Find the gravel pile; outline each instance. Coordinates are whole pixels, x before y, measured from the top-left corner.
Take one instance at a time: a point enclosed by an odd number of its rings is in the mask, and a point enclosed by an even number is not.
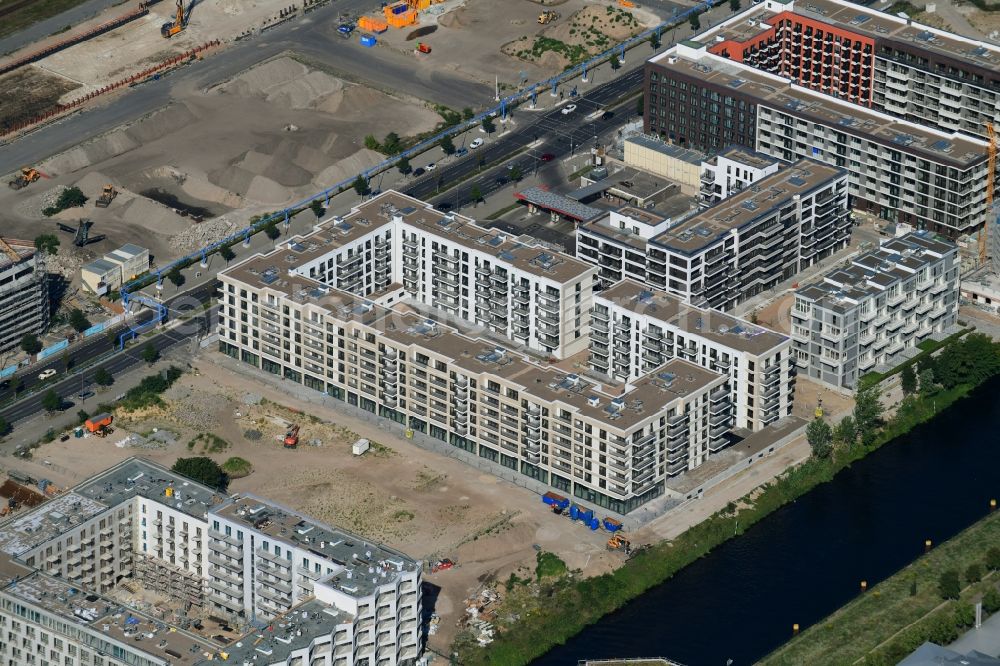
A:
[[[191,252],[218,241],[228,236],[238,229],[237,225],[225,215],[200,223],[194,224],[171,239],[170,246],[174,249],[183,253]]]
[[[210,432],[218,426],[218,414],[232,411],[232,406],[228,398],[218,395],[198,395],[197,397],[189,396],[176,401],[173,405],[173,417],[182,424],[200,432]]]
[[[257,405],[261,403],[262,397],[259,395],[251,393],[245,393],[242,399],[243,404],[250,405]]]
[[[69,280],[71,280],[79,273],[80,267],[98,257],[95,253],[89,251],[79,250],[72,252],[61,250],[55,255],[46,255],[45,259],[47,272],[59,274]],[[63,242],[67,236],[64,235],[59,237]]]
[[[244,437],[249,441],[259,441],[262,437],[262,433],[258,430],[251,429],[244,432]]]

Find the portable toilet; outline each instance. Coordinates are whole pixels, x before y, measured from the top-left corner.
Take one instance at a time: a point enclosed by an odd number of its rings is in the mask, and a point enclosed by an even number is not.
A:
[[[580,517],[580,512],[579,508],[575,503],[570,507],[570,511],[569,515],[572,520],[576,520]]]
[[[365,47],[370,48],[375,46],[377,41],[375,37],[370,35],[363,35],[360,39],[361,45]]]

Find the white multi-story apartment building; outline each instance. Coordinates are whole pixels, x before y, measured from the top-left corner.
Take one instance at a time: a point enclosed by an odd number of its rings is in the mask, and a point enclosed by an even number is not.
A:
[[[42,256],[31,242],[0,238],[0,353],[17,347],[25,334],[41,334],[48,328],[50,311],[47,274]]]
[[[623,280],[596,296],[592,322],[590,367],[595,371],[622,381],[634,381],[654,371],[670,359],[680,358],[729,377],[730,398],[735,410],[735,427],[757,430],[791,413],[794,387],[795,365],[791,352],[791,339],[763,327],[713,310],[694,307],[665,292],[649,290],[633,280]]]
[[[704,208],[714,205],[753,184],[778,171],[781,162],[773,158],[740,146],[731,146],[711,159],[703,161],[701,165],[699,203]]]
[[[882,364],[890,365],[900,352],[913,347],[933,334],[940,334],[956,323],[959,304],[959,264],[956,246],[921,230],[884,242],[879,248],[853,257],[850,265],[830,271],[819,282],[801,287],[796,292],[791,315],[794,352],[801,373],[832,385],[853,388],[861,376]]]
[[[576,247],[577,257],[598,266],[600,285],[605,288],[625,278],[632,278],[654,289],[664,290],[692,303],[726,311],[848,245],[851,224],[847,203],[847,174],[842,170],[806,158],[762,178],[719,203],[674,222],[647,210],[621,209],[605,218],[579,227]]]
[[[787,162],[807,156],[849,171],[852,206],[891,220],[951,235],[977,230],[987,218],[985,182],[987,165],[986,123],[1000,121],[1000,49],[840,0],[765,1],[653,57],[646,65],[645,130],[681,146],[710,151],[736,142]]]
[[[224,305],[219,328],[221,351],[271,373],[279,375],[451,445],[555,489],[622,515],[665,493],[665,479],[701,465],[711,453],[726,445],[731,418],[726,377],[680,359],[665,362],[656,372],[633,382],[594,381],[511,350],[489,339],[473,337],[400,307],[388,309],[347,293],[323,289],[320,284],[295,272],[275,281],[266,272],[283,249],[266,255],[258,255],[220,272]]]
[[[397,552],[253,496],[227,496],[145,460],[131,458],[0,526],[0,663],[9,666],[50,663],[71,666],[202,666],[222,660],[271,666],[380,664],[415,665],[421,651],[420,594],[421,564]],[[177,627],[102,595],[129,579],[169,596],[184,609],[191,626]],[[226,618],[249,633],[225,646],[194,621],[207,615]]]
[[[469,218],[453,213],[440,213],[428,204],[390,190],[354,208],[348,215],[317,224],[315,231],[282,244],[286,254],[267,269],[277,277],[284,272],[309,277],[326,286],[367,297],[385,292],[392,285],[402,285],[405,295],[413,301],[434,308],[457,319],[480,326],[538,352],[562,359],[587,348],[587,313],[590,309],[595,269],[573,257],[541,247],[522,237],[514,238],[498,230],[482,228]]]

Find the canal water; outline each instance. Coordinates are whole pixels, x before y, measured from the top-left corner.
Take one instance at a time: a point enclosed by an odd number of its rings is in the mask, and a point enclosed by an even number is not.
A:
[[[1000,498],[1000,378],[995,378],[932,420],[874,452],[793,503],[786,506],[668,580],[534,662],[535,666],[573,666],[582,658],[666,657],[690,666],[750,665],[789,639],[794,622],[806,629],[857,595],[861,579],[874,586],[922,554],[925,538],[940,544],[988,513],[989,499]]]

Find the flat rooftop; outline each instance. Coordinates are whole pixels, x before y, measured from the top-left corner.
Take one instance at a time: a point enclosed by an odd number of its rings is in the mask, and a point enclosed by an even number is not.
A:
[[[351,595],[365,596],[372,593],[377,587],[392,582],[398,572],[417,570],[421,564],[399,552],[341,529],[330,526],[290,509],[253,495],[242,495],[213,510],[213,514],[237,523],[243,523],[282,543],[303,548],[334,567],[334,573],[327,583]]]
[[[957,251],[957,245],[936,238],[927,231],[917,231],[887,241],[875,249],[853,256],[849,265],[837,267],[823,275],[818,281],[799,288],[795,294],[819,303],[828,309],[839,312],[846,312],[865,299],[876,295],[896,284],[910,278],[917,271],[940,260],[946,254]]]
[[[0,525],[0,551],[15,556],[30,550],[69,530],[95,516],[139,496],[154,500],[192,516],[204,519],[210,507],[224,499],[225,495],[141,458],[129,458],[121,463],[85,481],[69,491]],[[167,487],[172,489],[173,497],[166,497]]]
[[[608,190],[613,189],[627,196],[645,200],[662,193],[671,187],[678,187],[672,181],[632,167],[627,167],[614,173],[610,173],[607,177],[595,183],[605,185]]]
[[[846,173],[843,169],[825,164],[806,158],[784,168],[706,209],[697,212],[652,239],[654,243],[685,254],[692,254],[708,247],[721,240],[733,230],[744,226],[762,217],[773,214],[787,202],[798,196],[802,197]]]
[[[658,137],[644,134],[636,134],[625,139],[625,143],[629,143],[658,152],[667,156],[695,165],[699,165],[707,159],[707,155],[699,151],[668,143]]]
[[[694,58],[680,54],[677,45],[648,61],[661,67],[724,89],[731,88],[757,100],[759,104],[792,115],[856,136],[870,139],[887,146],[917,154],[939,163],[965,168],[986,161],[986,143],[956,132],[946,132],[907,121],[792,84],[789,80],[707,52],[704,47],[712,42],[696,43],[700,49]]]
[[[43,609],[73,624],[88,626],[94,631],[174,664],[185,665],[200,663],[207,655],[212,654],[221,647],[205,637],[195,635],[157,620],[137,610],[103,596],[74,587],[70,582],[39,572],[35,572],[13,582],[3,589],[3,593]]]
[[[538,187],[530,187],[515,193],[516,198],[544,209],[556,212],[580,222],[586,222],[596,219],[604,213],[601,209],[581,203],[570,195],[563,195]]]
[[[19,263],[31,257],[36,253],[36,249],[33,243],[28,241],[4,237],[0,237],[0,239],[8,245],[20,258],[17,263]],[[4,251],[0,251],[0,270],[9,267],[15,263],[11,256]]]
[[[718,157],[723,157],[740,163],[753,168],[764,169],[770,166],[781,163],[777,159],[743,146],[734,145],[729,147],[718,153]],[[714,157],[712,163],[716,165],[717,161]]]
[[[594,297],[597,301],[604,300],[631,311],[677,327],[690,334],[697,335],[742,352],[760,356],[786,343],[790,338],[766,328],[712,309],[698,308],[669,293],[651,289],[631,279],[624,279]]]

